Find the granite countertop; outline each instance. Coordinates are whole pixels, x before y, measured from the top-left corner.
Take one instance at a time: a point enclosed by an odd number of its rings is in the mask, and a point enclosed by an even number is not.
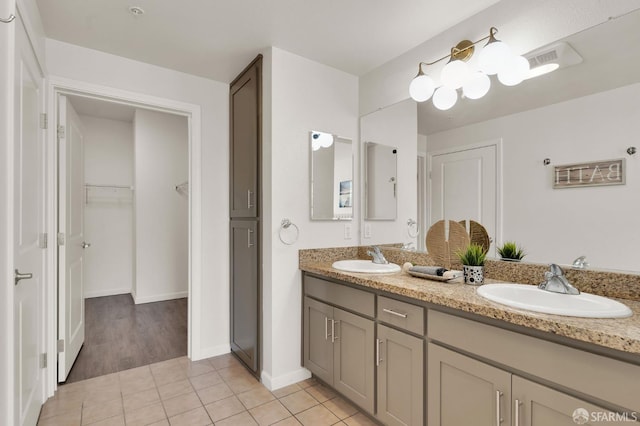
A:
[[[301,270],[370,288],[472,313],[541,331],[629,353],[640,355],[640,301],[616,299],[629,307],[633,312],[632,317],[619,319],[598,319],[569,317],[538,313],[513,308],[495,303],[483,298],[476,293],[477,288],[463,283],[462,278],[446,283],[413,277],[404,272],[392,274],[365,274],[344,272],[331,268],[332,261],[300,261]],[[486,280],[486,282],[501,282],[496,280]]]

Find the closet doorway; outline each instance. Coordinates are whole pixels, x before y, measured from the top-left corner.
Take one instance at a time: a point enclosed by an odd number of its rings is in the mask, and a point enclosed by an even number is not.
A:
[[[58,358],[57,381],[68,383],[187,355],[188,351],[190,253],[189,226],[190,123],[187,116],[75,93],[57,93],[58,178],[58,350],[62,349]]]

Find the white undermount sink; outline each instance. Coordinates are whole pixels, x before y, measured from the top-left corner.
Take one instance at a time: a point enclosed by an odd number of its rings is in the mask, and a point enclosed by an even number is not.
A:
[[[506,283],[504,284],[485,284],[477,289],[477,294],[489,300],[512,307],[536,312],[575,317],[598,318],[622,318],[631,316],[632,312],[626,305],[605,297],[584,293],[577,295],[559,294],[540,289],[533,285]]]
[[[337,261],[332,264],[332,267],[339,270],[347,272],[380,274],[401,272],[401,267],[398,265],[393,263],[383,264],[377,264],[369,260],[351,259],[353,260],[343,260]]]

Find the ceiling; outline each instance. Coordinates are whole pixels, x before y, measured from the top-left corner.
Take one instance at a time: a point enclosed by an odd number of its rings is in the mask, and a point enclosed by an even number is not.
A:
[[[640,81],[640,9],[629,13],[563,39],[584,59],[580,64],[560,69],[549,74],[525,81],[519,85],[511,87],[501,85],[495,77],[491,77],[491,89],[486,96],[478,100],[460,99],[454,107],[446,111],[437,110],[430,100],[418,104],[418,128],[420,134],[429,135],[447,130],[549,105],[631,84]]]
[[[271,45],[358,76],[366,73],[495,3],[499,0],[327,0],[321,1],[273,0],[37,0],[47,37],[93,49],[228,83],[259,53]],[[135,17],[129,11],[129,6],[140,6],[146,13]]]

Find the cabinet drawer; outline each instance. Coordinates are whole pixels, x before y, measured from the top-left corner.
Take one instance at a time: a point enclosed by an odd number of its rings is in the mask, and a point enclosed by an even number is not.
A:
[[[304,279],[305,287],[305,294],[319,300],[325,301],[331,304],[342,307],[357,313],[371,317],[374,317],[375,311],[374,304],[375,294],[356,289],[343,285],[334,283],[311,276],[305,275]]]
[[[377,316],[379,320],[389,324],[416,334],[424,335],[424,311],[423,307],[418,306],[407,303],[382,296],[378,296],[378,301]]]

